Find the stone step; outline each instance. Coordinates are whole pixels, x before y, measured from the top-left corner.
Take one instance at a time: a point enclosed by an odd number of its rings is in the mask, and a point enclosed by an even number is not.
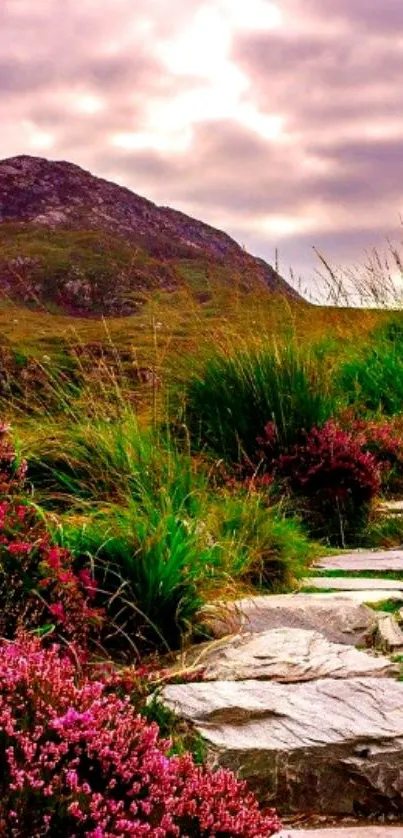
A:
[[[395,653],[403,651],[403,633],[398,623],[393,615],[385,613],[384,614],[380,613],[378,616],[378,627],[376,635],[376,645],[383,650],[388,652]]]
[[[384,677],[399,674],[399,667],[386,657],[358,650],[351,646],[331,642],[319,632],[297,628],[278,628],[255,634],[236,635],[229,640],[209,644],[203,651],[196,647],[186,656],[194,663],[195,655],[200,666],[203,680],[272,680],[283,683],[291,683],[308,681],[324,678]],[[182,665],[187,666],[187,658]]]
[[[358,827],[352,826],[351,827],[329,828],[305,829],[297,830],[293,829],[291,830],[285,829],[279,834],[278,838],[323,838],[353,838],[403,838],[403,827],[399,826],[371,826],[373,827],[363,826]]]
[[[403,500],[395,500],[393,501],[385,501],[380,503],[376,511],[382,515],[391,516],[395,516],[403,515]]]
[[[217,601],[204,606],[198,614],[198,620],[215,638],[221,638],[238,633],[256,633],[274,628],[289,627],[318,630],[333,642],[356,646],[365,645],[372,636],[377,627],[378,617],[376,612],[361,603],[370,601],[393,600],[399,603],[401,596],[394,591],[363,591],[303,594],[263,595],[232,601]]]
[[[377,615],[375,611],[343,595],[302,594],[296,595],[276,595],[256,596],[233,601],[211,603],[203,607],[198,615],[199,622],[206,626],[214,637],[221,638],[237,633],[256,633],[275,628],[288,627],[317,630],[333,642],[351,645],[365,645],[376,629],[377,625]]]
[[[224,681],[167,685],[159,695],[161,701],[180,718],[192,724],[205,741],[209,764],[229,768],[245,779],[264,805],[273,805],[285,816],[296,814],[352,815],[356,811],[389,815],[403,810],[403,683],[389,678],[361,678],[345,680],[327,679],[296,684],[284,684],[252,680],[238,682]]]
[[[344,591],[381,590],[390,590],[399,591],[403,596],[403,581],[379,578],[335,577],[331,576],[327,577],[307,577],[301,580],[302,586],[322,590]]]
[[[403,549],[394,549],[383,551],[358,551],[322,558],[316,562],[315,566],[319,569],[331,571],[339,570],[349,572],[362,571],[366,572],[379,571],[403,572]]]

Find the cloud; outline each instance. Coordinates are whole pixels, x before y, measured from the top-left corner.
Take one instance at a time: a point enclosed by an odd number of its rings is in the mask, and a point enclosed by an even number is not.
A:
[[[400,80],[403,63],[403,4],[398,0],[248,0],[176,0],[174,15],[162,0],[68,0],[60,5],[52,0],[4,0],[0,8],[0,157],[32,152],[70,160],[121,183],[158,202],[174,206],[225,229],[258,254],[272,259],[275,248],[310,280],[313,243],[337,261],[358,261],[363,249],[396,232],[403,195],[403,88]]]

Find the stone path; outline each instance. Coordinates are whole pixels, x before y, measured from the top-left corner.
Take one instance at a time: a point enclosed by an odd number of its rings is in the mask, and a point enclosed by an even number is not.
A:
[[[319,559],[314,571],[366,572],[367,577],[329,576],[307,576],[301,583],[315,592],[259,596],[231,602],[213,603],[201,610],[199,618],[217,640],[195,650],[188,660],[196,675],[196,682],[167,685],[159,695],[164,704],[182,719],[194,726],[205,741],[209,763],[230,768],[246,780],[264,804],[276,806],[282,816],[322,814],[327,819],[336,816],[360,817],[400,816],[403,825],[403,681],[398,680],[403,665],[390,655],[403,654],[403,632],[398,623],[403,617],[403,550],[362,551]],[[331,838],[403,838],[403,826],[356,827],[284,830],[281,838],[313,838],[318,835]],[[384,600],[395,604],[391,614],[368,606]],[[382,579],[382,573],[401,571],[402,580]]]
[[[383,677],[387,675],[398,675],[399,668],[383,655],[375,655],[344,644],[331,643],[322,633],[304,629],[284,627],[253,634],[241,634],[223,643],[210,645],[201,656],[201,665],[203,669],[203,680],[213,681],[220,680],[238,681],[254,679],[290,683],[317,680],[323,678],[334,678],[343,679],[365,676]]]
[[[333,577],[334,576],[322,577],[309,576],[303,579],[301,583],[303,587],[315,588],[319,590],[346,591],[379,591],[392,590],[399,591],[403,598],[403,580],[375,578]]]
[[[361,571],[368,572],[374,571],[381,572],[401,572],[403,575],[403,550],[399,549],[394,550],[380,551],[357,551],[320,559],[315,566],[319,569],[333,571],[339,570],[349,572]]]
[[[382,826],[378,827],[372,827],[364,826],[362,827],[346,827],[325,829],[321,827],[317,829],[307,830],[284,830],[280,833],[279,838],[375,838],[403,838],[403,827]]]

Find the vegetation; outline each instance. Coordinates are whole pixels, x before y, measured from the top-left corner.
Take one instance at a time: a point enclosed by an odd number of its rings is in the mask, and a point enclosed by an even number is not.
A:
[[[278,824],[274,815],[259,815],[256,805],[232,776],[199,768],[185,752],[193,746],[185,732],[171,744],[160,740],[153,718],[168,737],[172,722],[155,703],[144,704],[159,678],[153,673],[172,662],[172,653],[204,637],[197,616],[203,603],[256,593],[295,590],[315,556],[333,547],[400,544],[403,524],[378,516],[379,498],[401,496],[403,481],[402,421],[403,397],[398,380],[403,359],[403,321],[397,313],[312,308],[274,298],[269,303],[241,287],[232,293],[223,283],[217,293],[212,279],[206,296],[204,272],[189,265],[189,291],[156,292],[145,299],[135,316],[101,322],[16,308],[9,302],[0,305],[0,415],[4,421],[0,431],[0,671],[7,676],[0,687],[0,722],[8,734],[0,739],[2,765],[0,827],[8,834],[23,835],[27,825],[49,835],[75,828],[77,834],[95,834],[100,823],[111,835],[154,834],[165,816],[160,834],[256,838],[272,834]],[[50,742],[56,756],[46,781],[53,794],[44,796],[37,782]],[[138,768],[138,799],[123,780],[135,754]],[[146,767],[150,765],[166,794],[148,784]],[[38,744],[38,762],[26,767],[33,740]],[[23,714],[17,695],[30,702],[30,717]],[[42,691],[51,667],[55,690]],[[94,804],[93,770],[99,796]],[[102,748],[112,748],[107,765]]]

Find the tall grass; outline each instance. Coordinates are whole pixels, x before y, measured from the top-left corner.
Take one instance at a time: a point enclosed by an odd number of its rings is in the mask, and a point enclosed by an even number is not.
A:
[[[372,342],[366,345],[342,363],[335,381],[335,385],[346,404],[354,407],[355,411],[361,414],[372,413],[377,413],[389,416],[395,416],[403,411],[403,345],[402,324],[401,320],[392,320],[389,324],[374,333]]]
[[[48,427],[32,442],[28,451],[29,475],[41,503],[59,512],[51,528],[63,546],[68,547],[76,557],[91,557],[100,590],[101,604],[106,608],[113,626],[107,642],[136,647],[151,643],[176,648],[182,636],[191,631],[198,608],[205,599],[260,587],[270,590],[283,590],[294,584],[312,555],[312,547],[297,521],[288,519],[281,510],[268,509],[262,497],[255,493],[218,488],[203,461],[177,449],[166,435],[139,426],[136,417],[128,411],[124,419],[113,422],[86,421],[66,428]]]
[[[196,469],[191,458],[178,452],[171,444],[168,436],[148,428],[141,428],[135,414],[128,409],[122,417],[110,422],[97,419],[73,423],[67,428],[50,423],[44,425],[39,433],[28,441],[29,476],[45,499],[59,501],[87,500],[98,503],[116,501],[130,497],[146,510],[150,504],[156,505],[162,510],[168,509],[176,512],[184,507],[191,512],[197,493],[205,489],[207,478],[201,471]]]
[[[314,353],[305,352],[293,346],[269,346],[261,345],[235,351],[231,354],[219,353],[212,355],[207,361],[201,374],[192,376],[186,388],[186,420],[194,438],[220,455],[233,461],[238,461],[245,456],[253,458],[257,445],[256,441],[268,422],[274,422],[280,445],[286,446],[300,439],[303,432],[322,425],[332,414],[334,405],[323,364]]]

